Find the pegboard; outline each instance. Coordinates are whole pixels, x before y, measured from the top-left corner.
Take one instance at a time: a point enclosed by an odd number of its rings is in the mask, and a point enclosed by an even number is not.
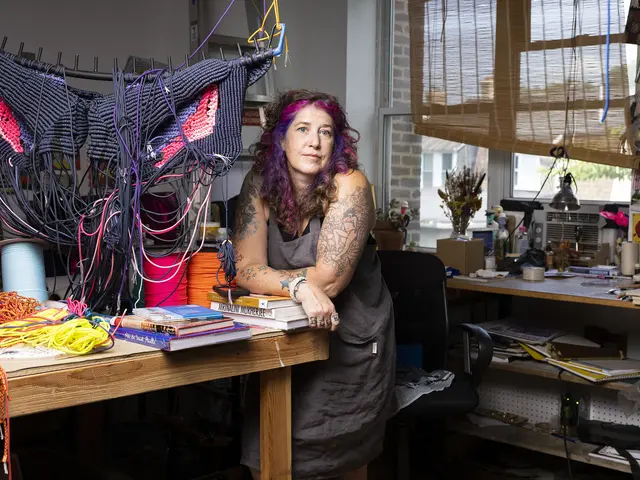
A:
[[[640,413],[635,413],[628,416],[622,406],[618,401],[618,392],[599,388],[592,388],[590,407],[590,419],[611,422],[640,426]]]
[[[481,408],[516,414],[526,417],[530,423],[547,422],[557,423],[559,416],[561,383],[556,380],[524,375],[510,374],[493,371],[491,375],[485,378],[478,389]],[[624,408],[618,401],[618,392],[601,387],[563,382],[561,387],[566,391],[570,391],[584,400],[587,406],[589,419],[610,422],[640,426],[640,412],[627,416]]]
[[[481,408],[521,415],[527,418],[530,423],[548,422],[559,417],[560,393],[559,386],[554,390],[539,382],[531,381],[532,377],[524,376],[511,376],[507,379],[489,378],[484,379],[478,389]]]

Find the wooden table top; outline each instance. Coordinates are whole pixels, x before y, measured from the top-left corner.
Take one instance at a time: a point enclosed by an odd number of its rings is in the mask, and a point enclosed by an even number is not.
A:
[[[119,340],[113,349],[104,353],[67,359],[1,360],[0,364],[7,372],[10,398],[9,409],[12,417],[73,406],[179,386],[269,370],[328,358],[328,335],[326,331],[306,331],[298,333],[272,333],[256,336],[251,340],[197,348],[174,352],[165,352]]]
[[[570,278],[547,278],[541,282],[526,281],[519,277],[509,277],[502,279],[485,281],[466,278],[462,279],[458,278],[447,279],[447,287],[462,290],[534,298],[588,304],[634,309],[638,308],[629,301],[618,300],[615,295],[606,292],[615,287],[615,282],[611,281],[609,286],[604,285],[594,286],[585,286],[584,283],[596,281],[598,279],[575,276]]]

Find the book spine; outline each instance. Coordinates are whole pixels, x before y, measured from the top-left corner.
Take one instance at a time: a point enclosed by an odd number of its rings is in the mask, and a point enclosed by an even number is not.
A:
[[[157,323],[152,321],[139,320],[131,319],[124,318],[120,323],[121,326],[127,329],[141,330],[149,332],[162,333],[170,335],[178,335],[178,330],[175,326]]]
[[[268,301],[264,299],[254,298],[238,298],[233,300],[233,305],[243,306],[257,308],[268,308]],[[226,304],[227,305],[232,305],[227,301],[229,300],[218,295],[213,294],[210,298],[213,302]]]
[[[223,312],[234,313],[256,317],[274,319],[275,317],[275,313],[273,309],[258,308],[235,304],[228,304],[220,302],[211,302],[211,309]]]
[[[159,349],[169,349],[170,343],[168,339],[162,335],[155,334],[151,332],[135,332],[119,329],[115,333],[115,337],[124,340],[131,342],[148,346]]]

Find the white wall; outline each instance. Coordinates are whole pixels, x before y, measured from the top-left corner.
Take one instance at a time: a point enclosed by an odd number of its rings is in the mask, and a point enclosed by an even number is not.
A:
[[[349,121],[352,127],[359,131],[361,137],[358,147],[359,160],[366,175],[371,183],[378,185],[378,168],[376,155],[377,137],[377,73],[376,69],[377,57],[376,7],[378,3],[374,0],[348,0],[346,86],[346,108]],[[380,187],[375,190],[380,191]]]

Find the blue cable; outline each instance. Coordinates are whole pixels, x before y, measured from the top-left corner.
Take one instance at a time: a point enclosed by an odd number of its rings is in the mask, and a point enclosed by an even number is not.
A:
[[[610,54],[610,36],[611,14],[611,0],[607,0],[607,22],[606,45],[606,61],[605,84],[605,104],[602,116],[599,123],[604,123],[605,120],[608,113],[610,96],[609,72]]]

